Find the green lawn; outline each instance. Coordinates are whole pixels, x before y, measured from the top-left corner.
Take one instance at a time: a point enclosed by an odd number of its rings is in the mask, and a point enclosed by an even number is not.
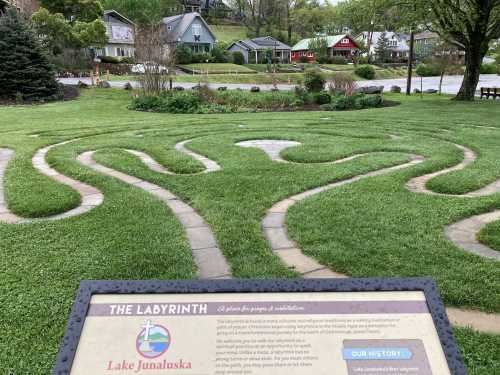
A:
[[[224,74],[247,73],[255,73],[255,71],[247,67],[240,65],[229,63],[199,63],[195,64],[180,65],[182,67],[188,69],[197,73],[207,74]]]
[[[174,82],[187,82],[196,83],[201,80],[213,83],[272,84],[274,79],[279,83],[287,83],[296,84],[302,81],[304,77],[303,73],[277,73],[273,76],[267,72],[267,66],[264,64],[248,64],[243,66],[234,64],[203,63],[183,65],[188,69],[195,70],[199,73],[204,73],[195,75],[189,74],[178,75],[174,77]],[[386,69],[376,69],[376,79],[381,79],[400,78],[406,76],[406,70],[401,68],[390,68]],[[365,80],[354,74],[354,67],[350,65],[336,65],[330,67],[331,73],[325,72],[326,78],[338,72],[345,72],[352,75],[355,80]],[[137,80],[137,76],[133,75],[110,75],[110,81],[133,81]],[[287,64],[282,66],[286,68]],[[107,79],[104,75],[103,79]]]
[[[211,30],[213,31],[216,36],[218,41],[227,43],[243,39],[247,39],[247,29],[245,26],[227,25],[210,25]]]
[[[18,214],[34,217],[61,212],[78,205],[78,196],[71,190],[37,173],[31,164],[32,154],[43,146],[74,138],[80,139],[50,151],[48,161],[60,172],[99,188],[105,195],[104,204],[87,214],[62,221],[23,225],[0,224],[0,330],[5,338],[0,345],[1,374],[49,374],[80,279],[151,279],[194,278],[196,269],[181,225],[165,206],[141,190],[81,166],[74,157],[85,150],[99,150],[95,157],[103,164],[163,186],[194,206],[211,226],[236,278],[296,277],[272,253],[261,231],[261,218],[274,203],[298,192],[407,160],[409,152],[424,155],[429,160],[419,166],[334,189],[296,204],[286,217],[289,232],[307,254],[336,270],[357,277],[380,276],[431,276],[437,280],[445,304],[500,313],[500,265],[462,251],[444,238],[443,228],[451,222],[500,207],[500,195],[470,199],[412,194],[403,186],[410,178],[458,163],[463,155],[449,142],[463,144],[479,153],[477,162],[465,170],[437,178],[432,185],[436,191],[460,193],[480,187],[500,177],[500,161],[498,157],[500,104],[492,102],[459,103],[435,96],[416,97],[388,96],[402,102],[402,106],[351,112],[309,112],[208,115],[170,115],[128,111],[130,94],[122,90],[86,90],[77,101],[32,106],[0,107],[0,146],[14,149],[17,155],[7,170],[5,188],[9,207]],[[472,375],[493,375],[499,368],[499,337],[458,328],[457,336]],[[329,161],[364,151],[377,153],[338,165],[273,164],[261,151],[235,147],[234,142],[258,138],[297,140],[304,146],[287,149],[283,157],[300,162]],[[195,137],[190,147],[221,164],[222,172],[189,176],[171,176],[154,173],[121,148],[141,149],[175,172],[184,173],[201,171],[200,163],[174,150],[174,143]],[[484,232],[489,244],[500,250],[500,225],[492,224]],[[392,140],[388,134],[400,134],[402,139]],[[476,128],[472,125],[499,127],[495,129]]]

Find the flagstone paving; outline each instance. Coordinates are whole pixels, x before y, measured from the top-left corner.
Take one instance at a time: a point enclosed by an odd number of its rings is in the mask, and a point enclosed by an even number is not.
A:
[[[88,212],[102,204],[104,197],[102,193],[97,189],[91,186],[63,175],[50,167],[46,160],[46,156],[50,150],[56,147],[64,145],[74,141],[72,140],[45,147],[37,151],[32,159],[32,164],[40,173],[74,189],[81,195],[81,201],[79,206],[63,213],[42,218],[24,218],[15,214],[10,211],[6,202],[4,194],[3,183],[0,186],[0,222],[12,224],[21,224],[44,221],[60,220],[80,215]],[[15,154],[13,150],[5,149],[0,149],[0,181],[3,182],[5,171],[8,164]]]
[[[471,217],[453,224],[444,229],[447,237],[459,247],[464,249],[477,255],[493,259],[500,260],[500,253],[479,242],[477,238],[478,233],[487,225],[495,221],[500,220],[500,209],[492,212]],[[500,193],[500,179],[482,188],[475,191],[460,195],[456,195],[437,193],[428,189],[426,185],[432,178],[456,171],[462,170],[473,163],[477,157],[473,150],[455,143],[455,146],[464,152],[464,160],[455,166],[414,178],[407,183],[407,188],[412,192],[432,195],[465,198],[483,197],[493,194]]]
[[[411,161],[400,165],[382,169],[316,188],[295,195],[278,202],[272,207],[268,211],[262,222],[263,231],[273,252],[289,267],[297,272],[304,278],[315,278],[319,277],[332,278],[344,278],[349,276],[336,272],[321,264],[312,258],[305,255],[298,246],[289,236],[286,228],[285,219],[286,213],[290,207],[304,199],[323,192],[370,177],[379,176],[414,166],[421,163],[425,160],[422,156],[411,155]],[[487,314],[479,311],[450,308],[446,310],[451,321],[457,325],[470,326],[477,330],[493,333],[500,333],[500,314]],[[277,140],[255,140],[237,143],[238,146],[250,148],[255,147],[265,152],[274,162],[288,162],[282,159],[279,153],[286,148],[298,146],[297,142]],[[466,160],[460,164],[470,164],[476,157],[471,150],[458,146],[465,151]],[[481,223],[488,221],[491,222],[500,218],[496,213],[481,215],[482,219]],[[475,240],[476,227],[471,226],[473,235],[467,237],[463,240],[471,241]],[[356,155],[347,158],[338,160],[333,163],[342,163],[353,159]],[[460,244],[452,233],[447,232],[454,243]],[[478,255],[487,256],[485,252],[475,251]],[[433,174],[433,176],[440,175],[448,172]],[[447,170],[456,170],[457,166]],[[469,226],[465,225],[465,230],[469,230]],[[414,182],[411,186],[418,186]],[[470,251],[467,247],[463,249]],[[480,189],[487,192],[487,189]],[[426,192],[422,190],[417,192]]]
[[[197,266],[199,278],[210,279],[231,278],[231,273],[230,268],[218,245],[214,235],[210,227],[198,213],[189,205],[181,200],[175,195],[169,191],[159,186],[143,180],[123,173],[96,163],[92,156],[95,151],[88,151],[78,156],[78,161],[84,165],[94,170],[146,191],[156,197],[168,206],[184,227],[188,241],[192,250],[194,260]],[[136,155],[149,167],[156,172],[172,174],[146,154],[141,152],[126,150]],[[198,160],[204,159],[204,164],[207,168],[205,172],[217,171],[218,164],[204,157],[189,151],[190,156],[197,155]]]

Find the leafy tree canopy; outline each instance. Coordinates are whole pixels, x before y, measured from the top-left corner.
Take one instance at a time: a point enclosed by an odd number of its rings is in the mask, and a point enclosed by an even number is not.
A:
[[[65,18],[63,14],[59,13],[53,13],[42,7],[38,12],[34,13],[32,17],[33,24],[38,34],[43,36],[42,41],[46,48],[54,55],[58,55],[66,48],[78,49],[92,47],[103,47],[108,41],[105,24],[100,18],[85,22],[77,20],[72,22]]]
[[[73,21],[91,22],[103,16],[103,8],[100,0],[40,0],[40,5],[51,13],[60,13],[67,19]]]
[[[139,25],[151,25],[157,23],[164,17],[181,13],[182,9],[181,2],[178,0],[102,0],[103,9],[112,9],[117,11]]]

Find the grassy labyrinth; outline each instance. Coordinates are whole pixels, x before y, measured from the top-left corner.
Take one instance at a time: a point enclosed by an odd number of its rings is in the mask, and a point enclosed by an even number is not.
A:
[[[178,116],[131,112],[126,109],[129,99],[124,91],[89,91],[76,101],[32,107],[0,108],[0,194],[0,304],[0,328],[5,339],[0,345],[0,364],[7,374],[49,374],[79,281],[83,279],[157,279],[211,277],[265,278],[276,277],[397,277],[430,276],[436,279],[446,306],[457,309],[462,323],[470,323],[483,332],[457,327],[456,333],[471,374],[492,374],[500,370],[500,337],[490,322],[497,322],[500,311],[500,213],[499,105],[494,103],[459,104],[445,98],[405,99],[400,107],[341,113],[293,113]]]

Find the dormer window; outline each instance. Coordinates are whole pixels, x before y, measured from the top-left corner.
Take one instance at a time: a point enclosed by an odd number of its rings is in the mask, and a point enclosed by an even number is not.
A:
[[[192,26],[192,30],[193,36],[200,36],[201,34],[201,25],[199,24],[193,24]]]

